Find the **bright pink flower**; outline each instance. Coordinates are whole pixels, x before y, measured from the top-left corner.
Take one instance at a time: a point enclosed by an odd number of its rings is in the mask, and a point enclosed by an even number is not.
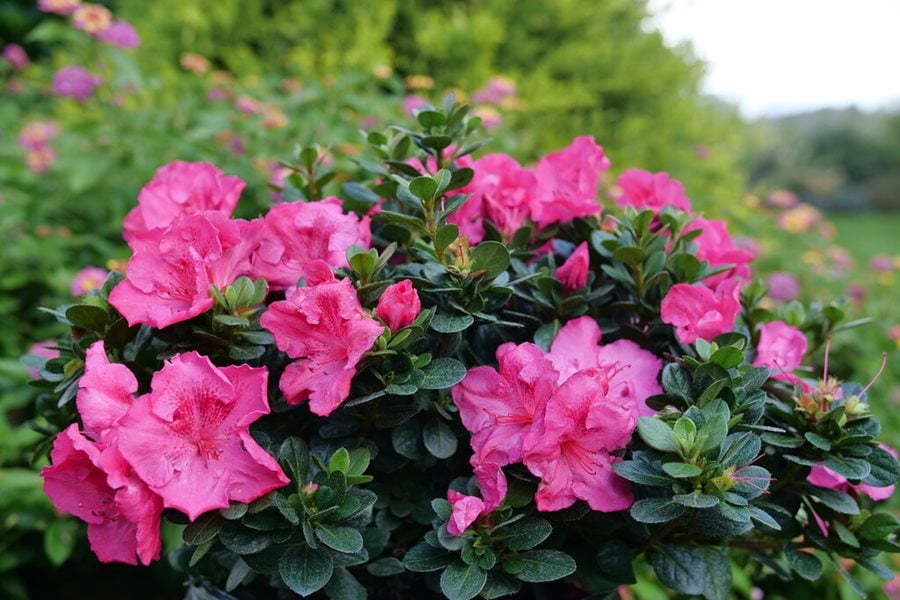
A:
[[[562,284],[565,290],[571,292],[580,289],[586,285],[590,266],[589,252],[587,242],[582,242],[576,249],[556,271],[556,277]]]
[[[857,492],[865,494],[874,501],[878,501],[890,498],[895,490],[895,485],[891,485],[886,487],[878,487],[863,483],[857,484],[850,484],[848,480],[843,476],[836,473],[830,469],[824,466],[817,466],[812,468],[806,480],[811,484],[820,487],[846,492],[852,489]],[[894,449],[881,443],[880,447],[888,452],[897,459],[898,453]]]
[[[55,122],[51,121],[33,121],[26,124],[19,133],[18,143],[24,150],[38,150],[44,147],[58,135],[58,128]]]
[[[609,169],[610,163],[603,150],[591,136],[580,136],[575,138],[571,144],[563,150],[549,154],[540,159],[534,171],[536,186],[532,208],[532,219],[541,227],[545,227],[553,223],[570,221],[575,218],[595,215],[602,208],[597,199],[597,189],[600,176]]]
[[[16,44],[8,44],[3,47],[2,56],[15,71],[23,71],[28,67],[29,63],[28,55],[20,45]]]
[[[76,405],[84,426],[85,433],[94,439],[106,443],[111,443],[110,434],[130,407],[138,388],[138,383],[133,373],[124,364],[110,363],[105,351],[104,342],[100,340],[91,345],[86,352],[84,375],[78,381],[79,390],[76,399]]]
[[[417,291],[413,286],[411,280],[406,279],[400,282],[388,286],[377,302],[376,315],[380,319],[394,332],[411,325],[421,310],[421,303]]]
[[[170,226],[164,229],[154,229],[133,238],[130,243],[134,252],[126,268],[126,278],[112,290],[108,301],[126,318],[130,326],[141,322],[159,328],[192,318],[210,309],[215,304],[208,290],[211,284],[222,290],[240,276],[250,273],[250,256],[260,239],[261,221],[230,220],[219,212],[208,211],[201,214],[188,214],[177,217]]]
[[[27,355],[43,358],[47,360],[53,359],[59,357],[60,354],[55,341],[42,341],[33,344],[28,351]],[[38,370],[29,366],[27,369],[32,379],[40,379],[40,374]]]
[[[799,329],[781,321],[774,321],[761,325],[756,358],[753,362],[754,366],[765,366],[777,372],[772,378],[788,381],[798,381],[797,377],[790,375],[801,363],[808,349],[808,343],[806,337]]]
[[[353,213],[343,213],[341,199],[331,197],[317,202],[290,202],[273,206],[265,216],[261,241],[252,258],[253,277],[266,279],[273,290],[284,290],[295,287],[298,280],[306,274],[306,270],[311,261],[322,260],[332,267],[347,266],[346,251],[352,245],[368,248],[371,237],[369,220],[365,218],[361,220]]]
[[[698,337],[710,341],[723,333],[731,331],[741,309],[740,300],[741,283],[734,279],[726,279],[719,284],[715,291],[701,285],[676,284],[669,291],[661,303],[661,320],[675,327],[679,341],[686,344],[693,343]]]
[[[784,272],[773,272],[766,278],[766,285],[769,290],[768,294],[771,299],[777,302],[787,302],[796,299],[799,294],[799,283],[796,277],[790,273]]]
[[[138,206],[131,210],[123,221],[124,237],[128,242],[138,233],[170,225],[177,216],[211,210],[220,212],[226,216],[231,216],[246,184],[239,178],[226,175],[210,163],[174,161],[159,168],[151,179],[141,190],[138,197]]]
[[[124,20],[116,20],[107,28],[101,31],[97,34],[97,38],[102,41],[113,46],[124,49],[136,49],[140,44],[140,38],[137,32],[131,24]]]
[[[474,471],[485,505],[485,512],[490,512],[497,508],[505,498],[508,487],[506,477],[500,466],[495,463],[489,462],[482,462],[474,465]]]
[[[112,13],[105,7],[98,4],[84,3],[75,9],[73,16],[73,24],[75,28],[90,34],[96,35],[110,27],[112,23]]]
[[[619,190],[614,199],[619,206],[624,208],[627,204],[639,209],[649,209],[658,213],[666,206],[671,206],[688,212],[691,208],[690,200],[686,197],[684,187],[680,181],[671,178],[666,172],[654,173],[639,169],[627,169],[617,178],[616,185]]]
[[[63,15],[73,13],[81,4],[81,0],[38,0],[38,9],[43,12],[58,14]]]
[[[106,270],[98,267],[88,266],[78,272],[71,282],[70,291],[73,296],[81,296],[86,294],[101,287],[110,273]]]
[[[267,401],[267,370],[246,365],[217,367],[206,357],[191,352],[174,356],[152,377],[150,393],[136,398],[119,424],[118,446],[122,454],[143,481],[163,499],[165,506],[184,512],[193,521],[204,512],[229,506],[229,501],[248,503],[290,482],[274,459],[254,441],[249,432],[249,425],[270,412]]]
[[[260,319],[260,324],[272,333],[278,347],[292,358],[299,359],[287,367],[280,381],[280,388],[289,404],[294,404],[309,399],[311,412],[326,417],[348,398],[357,364],[385,329],[381,324],[367,316],[359,302],[356,291],[349,279],[338,281],[323,281],[310,287],[289,289],[285,300],[272,303]]]
[[[707,278],[702,281],[713,290],[722,280],[734,277],[748,279],[751,274],[749,264],[754,258],[753,253],[734,244],[727,231],[727,223],[722,220],[709,220],[699,217],[683,229],[685,233],[699,229],[703,233],[693,240],[697,247],[695,255],[699,260],[707,261],[710,267],[716,267],[726,265],[735,265],[732,269]]]
[[[663,392],[657,380],[662,367],[662,361],[653,354],[629,340],[620,340],[600,346],[601,332],[595,320],[587,315],[570,321],[561,328],[553,342],[548,358],[560,374],[559,383],[563,383],[577,372],[586,369],[601,369],[607,377],[609,389],[606,396],[616,403],[628,407],[635,418],[655,414],[654,410],[646,405],[645,399]]]
[[[144,566],[159,558],[161,550],[160,527],[162,500],[137,478],[116,449],[91,442],[80,434],[74,423],[56,437],[51,454],[52,464],[43,469],[44,491],[58,510],[80,518],[88,523],[88,536],[92,550],[102,562],[120,562],[136,565],[138,557]]]
[[[531,171],[523,167],[510,156],[503,154],[490,154],[475,160],[471,167],[475,173],[471,182],[458,192],[472,194],[451,220],[461,226],[461,232],[469,236],[471,243],[478,243],[483,236],[483,228],[479,221],[487,218],[504,234],[511,237],[518,229],[524,225],[532,213],[533,195],[536,185],[535,176]],[[461,223],[467,223],[464,231]],[[480,227],[481,236],[477,235]]]
[[[488,462],[501,466],[521,461],[523,448],[535,422],[541,419],[547,402],[556,386],[557,373],[540,348],[530,343],[520,344],[506,343],[499,347],[496,354],[500,372],[489,366],[480,366],[469,370],[465,378],[452,391],[453,400],[457,407],[463,424],[472,435],[471,444],[474,451],[473,464]]]
[[[539,511],[557,511],[572,505],[578,499],[585,500],[593,510],[608,512],[624,510],[631,506],[633,499],[628,482],[618,476],[611,467],[619,460],[608,453],[629,443],[636,422],[627,407],[609,398],[606,378],[601,370],[589,369],[577,373],[560,386],[548,403],[540,432],[525,451],[524,462],[530,471],[541,479],[535,499]]]
[[[53,76],[52,89],[58,95],[64,97],[71,97],[82,103],[92,96],[95,88],[102,84],[102,78],[89,72],[81,67],[73,65],[69,65],[58,70]]]
[[[454,490],[449,490],[447,496],[448,500],[452,507],[452,514],[447,524],[447,529],[450,534],[454,536],[462,536],[467,528],[482,514],[486,513],[484,501],[477,497],[464,495]]]

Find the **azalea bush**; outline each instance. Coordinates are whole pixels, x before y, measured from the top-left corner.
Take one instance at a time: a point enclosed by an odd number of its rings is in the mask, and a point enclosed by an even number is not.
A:
[[[245,182],[205,162],[175,162],[159,167],[122,223],[131,258],[79,301],[49,311],[70,333],[27,361],[39,374],[36,428],[45,434],[36,453],[50,453],[43,487],[54,507],[85,522],[90,547],[101,561],[146,565],[162,557],[161,522],[176,524],[183,538],[167,557],[194,597],[326,594],[329,598],[496,598],[509,595],[585,597],[612,592],[649,567],[662,584],[681,594],[727,598],[735,562],[754,578],[817,580],[829,561],[857,588],[849,563],[891,579],[877,555],[897,550],[898,519],[876,505],[891,494],[900,469],[892,449],[878,443],[879,424],[865,400],[878,375],[862,386],[807,367],[827,356],[844,315],[839,304],[808,305],[802,314],[766,302],[766,287],[753,279],[752,253],[733,242],[725,222],[694,213],[684,187],[666,174],[629,169],[613,182],[604,150],[587,135],[525,167],[506,154],[480,154],[479,119],[449,96],[442,105],[417,108],[414,125],[368,133],[368,151],[351,174],[330,172],[315,147],[299,148],[274,205],[255,219],[233,218]]]

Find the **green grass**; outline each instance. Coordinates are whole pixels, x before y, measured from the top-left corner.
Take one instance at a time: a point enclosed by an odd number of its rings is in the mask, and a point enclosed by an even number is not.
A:
[[[841,213],[829,214],[827,218],[834,224],[837,230],[836,242],[850,251],[860,266],[866,265],[872,257],[879,254],[884,254],[892,256],[900,255],[900,212],[890,213],[881,213],[868,212],[864,213]]]

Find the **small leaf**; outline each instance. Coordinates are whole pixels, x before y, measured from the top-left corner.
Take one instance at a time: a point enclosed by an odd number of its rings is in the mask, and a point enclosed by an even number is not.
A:
[[[660,581],[669,587],[683,594],[694,595],[701,595],[706,587],[707,575],[706,562],[702,553],[701,549],[683,546],[663,545],[649,555],[649,561]]]
[[[66,561],[73,551],[77,537],[78,527],[77,523],[74,519],[66,518],[64,519],[57,519],[52,522],[44,533],[44,551],[51,564],[58,567]]]
[[[440,580],[441,590],[449,600],[469,600],[479,594],[486,584],[487,572],[474,565],[469,565],[461,561],[456,561],[447,567],[442,574]]]
[[[100,307],[87,304],[79,304],[68,308],[65,313],[66,318],[75,326],[85,330],[94,331],[102,333],[104,331],[108,321],[108,315],[106,311]]]
[[[430,327],[435,331],[442,333],[454,333],[462,331],[466,329],[474,323],[474,317],[467,314],[442,314],[440,313],[435,315],[431,322]]]
[[[434,456],[441,459],[446,459],[450,457],[456,452],[457,446],[457,438],[453,431],[442,418],[436,417],[427,422],[423,428],[423,436],[426,449]]]
[[[295,482],[302,482],[306,477],[309,465],[309,452],[303,440],[295,436],[292,436],[285,439],[285,441],[281,444],[278,455],[279,462],[287,468]]]
[[[325,586],[331,578],[334,568],[331,556],[320,550],[314,550],[305,546],[294,547],[286,551],[279,561],[278,571],[285,584],[294,592],[304,597],[310,595]]]
[[[862,525],[857,532],[862,539],[874,541],[883,539],[900,529],[900,521],[893,515],[889,513],[877,513],[870,516]]]
[[[357,552],[363,548],[363,538],[359,531],[351,527],[343,526],[337,526],[329,524],[318,524],[315,529],[315,535],[325,545],[339,552],[350,554]]]
[[[696,477],[702,473],[702,469],[695,465],[684,463],[675,462],[671,463],[666,463],[662,465],[662,468],[666,473],[675,478],[685,478]]]
[[[565,577],[575,572],[576,566],[574,559],[565,553],[554,550],[536,550],[520,554],[519,557],[523,564],[522,570],[516,575],[518,579],[531,583],[554,581]]]
[[[862,480],[869,476],[871,469],[871,465],[867,460],[854,458],[843,456],[832,455],[826,457],[824,461],[824,465],[836,473],[850,480]]]
[[[732,585],[732,577],[731,562],[724,552],[712,547],[706,547],[701,550],[704,557],[706,569],[706,578],[703,596],[708,600],[727,600],[731,591]]]
[[[385,557],[369,563],[365,569],[372,575],[376,577],[390,577],[404,572],[404,567],[402,562],[393,557]]]
[[[811,431],[809,431],[804,434],[805,439],[810,442],[814,446],[825,451],[829,451],[832,447],[831,443],[828,439],[823,436]]]
[[[183,538],[186,543],[193,546],[197,546],[215,538],[221,529],[225,521],[217,511],[212,511],[202,515],[195,521],[187,525],[183,532]]]
[[[501,541],[508,548],[514,550],[528,550],[540,544],[552,533],[552,526],[546,520],[534,517],[526,517],[497,531],[491,538]]]
[[[821,577],[823,569],[823,562],[814,554],[801,551],[792,545],[785,546],[784,554],[786,559],[792,570],[805,579],[811,581],[816,581]]]
[[[676,518],[683,514],[685,507],[668,499],[656,498],[640,499],[632,505],[630,512],[631,516],[637,521],[644,523],[664,523]]]
[[[645,257],[645,253],[641,248],[634,246],[621,246],[614,251],[613,256],[614,259],[630,266],[636,265],[642,262]]]
[[[849,495],[839,491],[825,488],[811,487],[809,493],[824,505],[839,513],[849,515],[854,515],[859,514],[859,508],[855,500]]]
[[[719,503],[719,499],[715,496],[704,494],[699,492],[695,492],[690,494],[677,495],[673,496],[672,500],[681,505],[693,508],[710,508],[715,506]]]
[[[228,592],[232,591],[240,585],[251,571],[250,567],[239,557],[235,562],[230,571],[226,583],[225,588]]]
[[[508,268],[510,264],[510,257],[509,252],[505,245],[499,242],[493,241],[480,242],[470,253],[471,261],[471,268],[473,272],[483,272],[483,277],[490,279],[496,278]]]
[[[442,357],[433,360],[430,364],[423,368],[424,378],[418,388],[436,390],[449,388],[460,382],[466,375],[467,371],[464,365],[459,361],[455,359],[446,357]]]
[[[341,567],[335,569],[332,577],[324,589],[325,592],[331,600],[366,600],[367,596],[366,590],[354,576],[345,568]]]
[[[665,452],[678,452],[681,447],[672,430],[665,422],[654,417],[642,417],[638,419],[637,429],[642,439],[650,446],[658,450]]]
[[[422,176],[416,178],[409,182],[409,189],[417,198],[424,200],[430,200],[434,195],[437,189],[437,184],[430,176]]]
[[[429,572],[442,569],[451,564],[455,559],[455,555],[448,552],[441,548],[436,548],[425,542],[421,542],[406,552],[403,560],[403,564],[407,570],[414,572]]]
[[[733,346],[725,346],[713,353],[710,359],[713,362],[726,369],[734,368],[742,364],[744,359],[742,351]]]
[[[881,447],[873,447],[872,452],[868,455],[867,459],[871,467],[870,472],[863,482],[876,487],[887,487],[896,483],[900,474],[900,465],[896,459],[889,453]]]

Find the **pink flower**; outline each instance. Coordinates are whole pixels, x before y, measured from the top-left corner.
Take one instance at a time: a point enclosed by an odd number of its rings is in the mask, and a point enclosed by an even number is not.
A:
[[[141,190],[138,197],[138,206],[131,210],[123,222],[125,241],[130,241],[137,233],[167,226],[179,215],[211,210],[220,212],[226,216],[231,216],[246,184],[239,178],[226,175],[210,163],[174,161],[159,168],[151,179]]]
[[[594,511],[609,512],[628,509],[633,502],[629,484],[613,471],[612,465],[619,460],[608,453],[629,443],[636,422],[627,407],[607,397],[608,388],[605,376],[601,370],[589,369],[577,373],[560,386],[548,403],[540,432],[525,451],[524,462],[528,469],[541,479],[535,499],[539,511],[555,511],[569,507],[578,499],[585,500]]]
[[[23,71],[28,67],[29,63],[28,55],[20,45],[16,44],[8,44],[3,47],[2,54],[3,57],[15,71]]]
[[[116,20],[107,28],[101,31],[97,34],[97,38],[102,41],[113,46],[124,49],[136,49],[140,44],[140,38],[137,32],[131,24],[124,20]]]
[[[160,519],[163,506],[161,499],[137,478],[116,449],[92,442],[80,434],[76,424],[72,424],[55,438],[51,456],[52,464],[42,470],[41,475],[44,480],[44,491],[58,510],[80,518],[88,523],[88,536],[92,550],[102,562],[120,562],[135,565],[138,558],[144,566],[159,558],[161,550]]]
[[[563,383],[577,372],[586,369],[600,369],[606,375],[609,388],[606,396],[617,404],[628,407],[634,418],[655,414],[654,410],[645,404],[646,399],[663,392],[657,380],[662,367],[662,361],[650,352],[643,349],[630,340],[620,340],[600,346],[601,332],[595,320],[587,315],[570,321],[560,329],[547,356],[560,375],[558,383]]]
[[[447,524],[447,529],[450,534],[454,536],[462,536],[467,528],[482,514],[486,513],[484,501],[477,497],[464,495],[454,490],[449,490],[447,496],[448,500],[452,507],[452,514]]]
[[[81,4],[81,0],[38,0],[38,9],[43,12],[53,13],[63,15],[73,13]]]
[[[237,97],[235,101],[235,108],[240,112],[247,115],[257,114],[257,113],[261,112],[262,108],[261,104],[255,99],[251,97],[243,95]]]
[[[507,77],[500,76],[496,76],[489,79],[485,86],[474,92],[472,96],[472,102],[482,104],[497,104],[505,99],[516,95],[517,89],[515,83]]]
[[[830,469],[824,466],[817,466],[812,468],[806,480],[811,484],[820,487],[846,492],[852,489],[857,492],[865,494],[875,501],[885,500],[891,497],[895,489],[895,485],[891,485],[886,487],[877,487],[863,483],[857,484],[850,484],[848,480],[843,476],[836,473]],[[898,453],[892,448],[883,444],[879,444],[881,448],[887,451],[897,459]]]
[[[654,173],[639,169],[627,169],[617,178],[616,185],[619,190],[614,199],[619,206],[623,208],[628,204],[638,209],[650,209],[657,213],[667,206],[671,206],[687,212],[692,208],[690,202],[685,193],[684,187],[678,180],[672,179],[666,172]]]
[[[485,512],[490,512],[499,506],[506,496],[508,486],[505,475],[500,466],[495,463],[489,462],[481,462],[474,465],[474,471],[485,505]]]
[[[58,135],[58,128],[55,122],[51,121],[33,121],[26,124],[19,133],[18,143],[24,150],[38,150],[44,147]]]
[[[460,193],[467,193],[472,195],[453,216],[452,222],[459,224],[460,220],[474,221],[473,215],[477,214],[482,219],[487,218],[504,234],[511,237],[515,232],[526,223],[532,212],[533,194],[537,184],[534,174],[529,170],[522,167],[512,157],[502,154],[490,154],[475,160],[472,166],[475,172],[473,179]],[[471,242],[476,243],[482,239],[477,234],[478,227],[468,227]]]
[[[463,425],[472,435],[471,444],[474,451],[473,464],[488,462],[501,466],[521,461],[523,448],[535,422],[539,422],[543,415],[545,407],[556,386],[557,373],[540,348],[528,342],[519,346],[507,342],[499,347],[496,354],[500,372],[489,366],[480,366],[469,370],[466,376],[452,391],[452,398],[458,409]]]
[[[57,157],[56,151],[50,146],[45,146],[38,149],[28,151],[26,155],[26,166],[32,173],[39,174],[46,173],[55,161]]]
[[[430,105],[429,101],[423,97],[418,95],[407,95],[402,102],[402,107],[405,114],[409,117],[414,117],[418,109]]]
[[[377,302],[376,315],[380,319],[394,332],[411,325],[421,310],[421,303],[417,291],[413,286],[411,280],[406,279],[400,282],[388,286]]]
[[[773,272],[767,277],[766,282],[769,292],[768,294],[771,299],[777,302],[787,302],[796,299],[799,293],[799,283],[794,275],[786,272]]]
[[[112,23],[112,15],[110,11],[102,5],[86,3],[76,8],[73,15],[73,24],[75,28],[90,34],[96,35],[110,27]]]
[[[731,330],[741,309],[740,300],[741,283],[734,279],[726,279],[719,284],[715,291],[703,286],[686,284],[676,284],[667,293],[661,304],[661,320],[675,327],[679,341],[685,344],[693,343],[699,337],[711,342],[715,337]]]
[[[126,268],[126,278],[111,291],[109,301],[126,319],[130,325],[141,323],[160,328],[192,318],[209,310],[215,304],[209,292],[210,284],[222,289],[233,283],[237,277],[250,272],[250,254],[259,242],[261,223],[257,221],[230,220],[219,212],[209,211],[204,213],[181,215],[166,229],[154,229],[131,239],[133,253]]]
[[[48,360],[59,357],[60,354],[55,341],[42,341],[33,344],[30,348],[27,354],[31,356],[39,357]],[[32,379],[40,379],[40,374],[38,370],[29,366],[27,369]]]
[[[70,65],[60,69],[54,74],[52,86],[54,92],[58,95],[64,97],[71,97],[82,103],[92,96],[95,88],[102,83],[102,78],[87,71],[79,66]]]
[[[348,398],[357,364],[385,329],[381,324],[367,316],[359,302],[355,289],[349,279],[336,281],[332,278],[307,287],[288,290],[285,300],[272,303],[260,319],[260,324],[272,333],[278,347],[292,358],[298,359],[287,367],[280,381],[280,388],[289,404],[294,404],[309,399],[311,412],[326,417]],[[317,263],[327,269],[327,265]]]
[[[368,248],[371,237],[369,219],[360,220],[354,213],[343,213],[341,199],[332,197],[316,202],[290,202],[273,206],[265,216],[261,241],[252,258],[253,276],[265,278],[273,290],[285,290],[296,286],[298,279],[304,276],[311,261],[322,260],[332,267],[347,266],[346,251],[352,245]]]
[[[707,261],[710,267],[716,267],[726,265],[735,265],[732,269],[704,279],[704,284],[712,289],[725,279],[735,277],[747,279],[752,275],[749,264],[754,258],[753,253],[736,246],[731,239],[727,231],[727,223],[722,220],[709,220],[699,217],[683,229],[685,233],[699,229],[703,232],[694,241],[697,247],[695,255],[699,260]]]
[[[84,375],[78,381],[79,390],[76,399],[76,405],[84,426],[85,433],[94,439],[106,443],[111,443],[110,435],[133,402],[138,385],[135,375],[123,364],[110,363],[105,351],[104,342],[100,340],[92,344],[86,352]]]
[[[587,242],[582,242],[576,249],[556,271],[556,277],[562,284],[565,290],[571,292],[580,289],[586,285],[590,266],[589,253]]]
[[[244,366],[215,367],[207,357],[191,352],[174,356],[152,377],[150,393],[136,398],[119,424],[118,447],[124,457],[143,481],[162,498],[165,506],[184,512],[192,521],[205,512],[229,506],[230,501],[248,503],[290,482],[274,459],[254,441],[249,432],[249,425],[270,411],[267,402],[267,369]]]
[[[808,349],[808,343],[806,338],[800,330],[782,321],[774,321],[761,325],[756,359],[752,362],[754,366],[764,366],[778,372],[772,378],[788,381],[798,381],[799,379],[791,374],[801,363]]]
[[[78,272],[73,279],[70,287],[70,291],[73,296],[81,296],[86,294],[101,287],[110,273],[106,270],[98,267],[88,266]]]
[[[600,211],[601,205],[596,201],[599,177],[609,169],[610,163],[603,150],[591,136],[580,136],[575,138],[569,146],[563,150],[549,154],[540,159],[535,169],[536,187],[532,209],[532,219],[542,228],[554,223],[571,221],[575,218],[593,215]]]

